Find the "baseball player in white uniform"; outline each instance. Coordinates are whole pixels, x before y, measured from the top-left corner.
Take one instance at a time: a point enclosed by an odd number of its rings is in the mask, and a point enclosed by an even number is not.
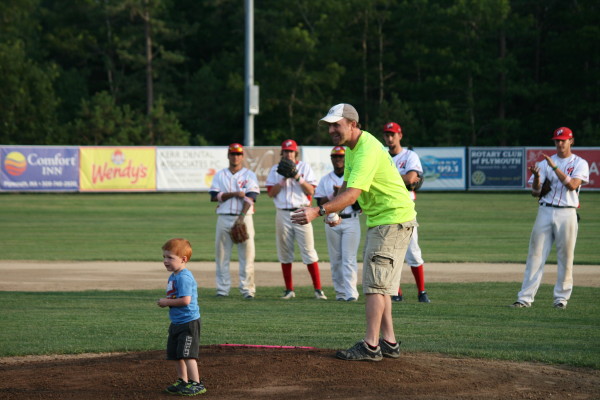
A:
[[[359,294],[357,288],[357,275],[358,269],[357,256],[361,235],[360,216],[361,210],[357,202],[355,205],[348,206],[338,214],[332,213],[324,220],[332,222],[340,218],[342,223],[332,226],[326,223],[325,227],[333,284],[337,301],[357,301]],[[336,196],[343,183],[345,160],[345,147],[336,145],[331,152],[331,159],[334,169],[320,180],[315,192],[315,197],[319,206],[325,204]]]
[[[420,180],[423,175],[423,169],[418,155],[414,151],[401,147],[401,142],[403,135],[400,125],[394,122],[385,123],[383,130],[384,134],[384,140],[389,149],[389,152],[405,184],[409,190],[412,200],[416,200],[416,191],[409,189]],[[414,227],[413,234],[409,246],[406,253],[405,259],[410,268],[415,280],[418,290],[418,302],[430,303],[425,287],[424,271],[422,253],[418,241],[418,228]],[[398,296],[392,296],[392,301],[404,301],[403,294],[399,281]]]
[[[281,147],[281,157],[293,161],[297,171],[296,176],[287,178],[277,173],[278,165],[272,166],[265,183],[269,197],[273,199],[276,210],[276,239],[278,258],[282,267],[282,271],[286,288],[282,299],[290,299],[295,297],[292,274],[292,265],[294,257],[294,240],[298,243],[299,248],[303,263],[306,264],[312,279],[316,299],[327,299],[321,286],[317,252],[314,247],[314,240],[312,224],[300,225],[291,223],[291,214],[295,209],[310,206],[317,182],[313,172],[308,164],[298,160],[298,145],[293,139],[284,140]]]
[[[558,153],[551,156],[543,154],[544,160],[530,168],[532,175],[528,181],[532,186],[532,195],[539,198],[539,207],[537,217],[532,230],[523,282],[516,302],[511,305],[517,308],[530,307],[533,301],[542,279],[545,264],[554,242],[557,249],[557,279],[553,294],[554,299],[553,304],[555,308],[565,309],[573,289],[573,263],[578,227],[578,219],[576,211],[579,206],[579,192],[581,185],[589,183],[589,165],[584,159],[572,153],[571,148],[574,142],[573,132],[565,126],[554,131],[553,138]],[[548,193],[542,193],[542,186],[547,179],[550,186]]]
[[[242,144],[234,143],[228,147],[229,167],[218,171],[213,179],[210,191],[211,201],[218,202],[216,212],[218,216],[216,228],[215,246],[216,276],[216,286],[217,296],[228,296],[231,287],[230,270],[230,261],[233,244],[230,234],[231,227],[238,221],[245,222],[249,238],[245,241],[237,244],[238,248],[239,268],[239,290],[245,299],[253,299],[256,291],[254,277],[255,246],[254,241],[255,232],[253,224],[254,204],[260,192],[258,181],[255,173],[242,166],[244,151]]]

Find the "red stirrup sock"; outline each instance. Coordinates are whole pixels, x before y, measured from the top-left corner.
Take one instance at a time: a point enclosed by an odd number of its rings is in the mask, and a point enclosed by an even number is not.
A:
[[[293,290],[292,268],[292,263],[281,263],[282,273],[283,271],[283,276],[286,288],[286,290]]]
[[[403,296],[403,292],[400,286],[398,289],[398,296]]]
[[[415,279],[416,284],[419,292],[425,291],[424,272],[423,264],[415,267],[411,266],[411,271]]]
[[[311,276],[313,284],[315,290],[321,290],[321,286],[320,275],[319,269],[318,262],[313,262],[315,263],[307,264],[307,268]]]

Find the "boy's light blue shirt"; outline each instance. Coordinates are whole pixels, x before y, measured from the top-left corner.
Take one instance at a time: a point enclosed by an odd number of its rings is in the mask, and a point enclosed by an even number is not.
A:
[[[170,307],[169,314],[170,319],[173,324],[183,324],[200,318],[200,311],[198,303],[198,293],[196,280],[194,278],[192,273],[186,268],[177,273],[178,274],[172,273],[169,277],[167,287],[167,298],[174,299],[187,296],[191,296],[191,301],[187,306],[175,307]]]

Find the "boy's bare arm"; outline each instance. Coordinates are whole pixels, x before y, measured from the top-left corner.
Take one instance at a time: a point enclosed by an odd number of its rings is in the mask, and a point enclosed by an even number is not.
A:
[[[157,301],[157,305],[162,308],[167,307],[177,307],[186,306],[190,304],[191,300],[191,296],[185,296],[174,299],[164,298],[162,298]]]

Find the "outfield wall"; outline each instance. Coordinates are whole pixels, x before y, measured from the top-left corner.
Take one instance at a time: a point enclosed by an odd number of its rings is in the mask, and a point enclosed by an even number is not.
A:
[[[228,166],[227,147],[93,146],[0,146],[0,192],[83,192],[156,191],[177,192],[209,191],[213,176],[217,171]],[[551,154],[555,152],[555,147],[427,147],[414,149],[421,159],[426,179],[420,191],[511,190],[528,190],[529,166],[544,159],[542,153]],[[244,165],[256,173],[260,184],[263,189],[269,170],[280,160],[280,146],[256,146],[245,148]],[[332,169],[329,156],[332,146],[302,146],[300,158],[310,164],[318,180]],[[590,166],[590,182],[581,190],[600,190],[600,147],[574,148],[574,153],[586,159]]]

